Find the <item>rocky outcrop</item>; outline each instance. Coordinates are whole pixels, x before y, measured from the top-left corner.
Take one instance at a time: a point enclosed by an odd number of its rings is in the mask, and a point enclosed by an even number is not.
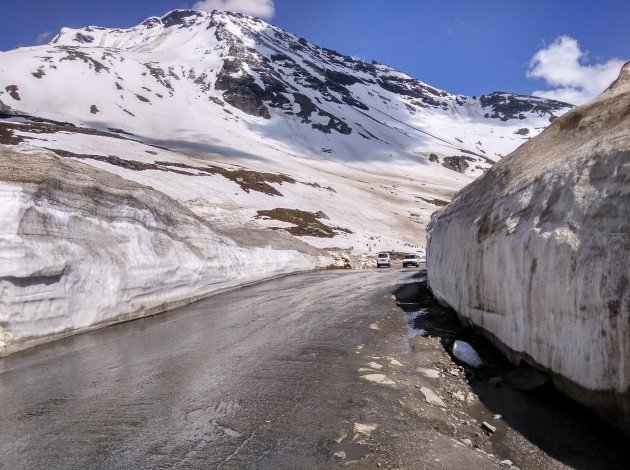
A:
[[[442,165],[454,171],[464,174],[469,165],[468,161],[475,161],[472,158],[464,156],[453,156],[449,157],[445,157]]]
[[[560,117],[547,129],[498,163],[485,175],[458,193],[453,202],[439,213],[429,225],[427,255],[430,287],[436,297],[456,310],[462,319],[482,331],[515,362],[524,360],[550,373],[557,387],[575,399],[589,406],[628,433],[630,427],[630,63],[625,65],[618,80],[597,99]]]
[[[299,241],[285,232],[234,229],[228,234],[213,226],[176,200],[152,188],[68,157],[37,149],[20,147],[19,151],[0,144],[0,355],[65,335],[112,323],[157,313],[191,302],[218,290],[285,273],[326,266],[334,262],[328,254]]]
[[[517,119],[521,120],[526,119],[526,115],[530,113],[536,113],[549,116],[549,121],[553,122],[558,116],[564,112],[567,104],[556,101],[508,93],[495,92],[488,95],[484,95],[480,96],[479,100],[482,107],[486,112],[485,117],[495,119],[499,119],[505,122],[512,119]]]
[[[0,114],[8,114],[12,112],[11,108],[3,103],[4,102],[0,101]]]

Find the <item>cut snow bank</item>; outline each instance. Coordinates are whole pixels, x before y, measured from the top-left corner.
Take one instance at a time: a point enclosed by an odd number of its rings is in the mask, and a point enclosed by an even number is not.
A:
[[[103,325],[161,312],[193,301],[218,290],[286,273],[312,269],[332,264],[333,260],[328,254],[281,232],[265,231],[266,242],[260,246],[242,246],[173,199],[154,189],[71,159],[64,159],[39,149],[17,152],[0,145],[0,356],[46,340]]]
[[[630,62],[624,67],[618,80],[596,100],[561,117],[546,130],[494,166],[488,173],[465,188],[433,219],[428,228],[427,264],[430,287],[437,298],[456,309],[463,320],[476,326],[516,362],[523,359],[551,373],[557,387],[630,433]]]

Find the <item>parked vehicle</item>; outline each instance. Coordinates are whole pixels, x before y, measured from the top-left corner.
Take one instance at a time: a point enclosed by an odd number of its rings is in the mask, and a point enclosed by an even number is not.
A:
[[[410,266],[419,267],[420,265],[420,260],[416,254],[406,254],[403,259],[402,264],[403,264],[403,268],[406,268]]]
[[[382,252],[377,254],[377,268],[384,266],[391,267],[391,259],[389,253],[385,252]]]

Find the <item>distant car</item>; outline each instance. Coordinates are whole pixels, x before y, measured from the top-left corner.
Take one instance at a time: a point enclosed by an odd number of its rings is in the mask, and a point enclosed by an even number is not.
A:
[[[417,255],[413,254],[406,254],[403,259],[402,264],[403,264],[403,268],[407,268],[408,266],[412,266],[419,267],[420,265],[420,260]]]
[[[377,268],[384,266],[391,267],[391,259],[389,253],[383,252],[384,253],[379,253],[377,256]]]

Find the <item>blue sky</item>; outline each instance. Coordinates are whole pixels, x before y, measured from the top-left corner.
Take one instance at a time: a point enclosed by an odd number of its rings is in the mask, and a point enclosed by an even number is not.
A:
[[[269,22],[318,44],[369,61],[373,59],[401,70],[432,85],[457,93],[476,95],[497,90],[530,94],[535,91],[542,95],[549,92],[551,97],[570,98],[573,93],[587,93],[586,87],[608,79],[623,60],[630,60],[630,0],[570,0],[443,0],[439,1],[397,0],[200,0],[210,5],[227,4],[234,8],[261,10]],[[46,40],[63,26],[78,27],[92,24],[113,27],[131,27],[149,16],[160,15],[172,9],[193,6],[196,0],[0,0],[0,51]],[[574,69],[564,76],[557,68],[568,60],[574,62],[563,69]],[[542,49],[537,64],[530,64],[532,57]]]

